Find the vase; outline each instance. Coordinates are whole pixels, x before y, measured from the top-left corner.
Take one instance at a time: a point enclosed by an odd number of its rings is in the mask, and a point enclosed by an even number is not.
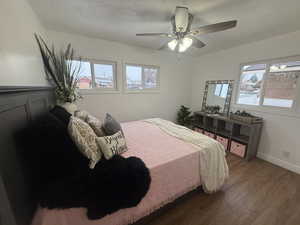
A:
[[[75,111],[79,110],[78,109],[77,104],[76,106],[75,102],[57,102],[57,105],[62,107],[63,108],[71,114],[74,115]]]

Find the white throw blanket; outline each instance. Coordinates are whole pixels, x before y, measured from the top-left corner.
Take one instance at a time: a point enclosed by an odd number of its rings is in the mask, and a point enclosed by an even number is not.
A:
[[[213,139],[199,133],[191,130],[185,127],[175,124],[175,123],[158,118],[157,118],[143,120],[146,122],[148,122],[157,126],[161,129],[168,134],[184,141],[192,144],[199,150],[200,154],[200,175],[203,188],[206,193],[212,193],[218,191],[222,186],[229,175],[228,167],[225,156],[225,151],[223,146],[218,142]]]

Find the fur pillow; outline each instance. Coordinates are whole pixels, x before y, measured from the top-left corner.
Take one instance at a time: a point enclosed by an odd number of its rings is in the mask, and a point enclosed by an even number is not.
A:
[[[96,137],[97,137],[93,130],[87,123],[80,119],[75,117],[71,117],[69,122],[68,129],[70,135],[72,139],[82,154],[86,156],[90,161],[90,162],[89,166],[92,170],[100,159],[102,155],[100,150],[96,142]]]
[[[89,114],[86,119],[86,121],[90,126],[98,137],[102,137],[106,135],[105,134],[103,130],[102,129],[102,122],[97,118]]]
[[[107,113],[102,128],[103,126],[103,129],[106,135],[112,135],[118,132],[119,131],[121,131],[123,135],[123,133],[122,129],[120,123],[116,120],[109,114]]]
[[[66,127],[68,126],[71,115],[67,110],[60,106],[56,105],[51,111],[50,109],[50,113],[51,113],[62,122],[65,126]]]
[[[114,156],[115,155],[117,155],[127,151],[127,147],[126,144],[125,139],[121,131],[120,131],[115,134],[110,136],[98,137],[96,139],[97,143],[101,149],[104,156],[107,160],[108,160]]]

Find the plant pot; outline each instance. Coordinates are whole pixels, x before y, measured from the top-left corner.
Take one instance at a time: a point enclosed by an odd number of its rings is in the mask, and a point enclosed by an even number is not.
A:
[[[62,107],[66,110],[73,115],[74,115],[74,112],[78,110],[78,109],[77,105],[73,102],[72,103],[70,102],[57,102],[57,105]]]

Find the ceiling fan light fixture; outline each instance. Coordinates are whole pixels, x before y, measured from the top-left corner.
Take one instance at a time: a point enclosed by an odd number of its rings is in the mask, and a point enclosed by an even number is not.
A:
[[[280,69],[284,69],[287,68],[287,65],[280,65]]]
[[[237,20],[233,20],[222,22],[206,25],[201,26],[195,29],[195,28],[191,29],[192,24],[194,16],[190,13],[188,7],[177,6],[174,14],[171,18],[172,32],[168,33],[139,33],[135,36],[144,36],[161,37],[168,38],[164,43],[158,50],[162,50],[168,47],[171,50],[177,52],[184,52],[192,46],[198,49],[202,48],[207,45],[204,43],[195,36],[199,35],[213,33],[230,29],[236,27],[237,23]]]
[[[177,6],[175,12],[175,18],[176,32],[185,32],[187,29],[189,21],[189,17],[188,8],[186,7]]]
[[[181,43],[179,43],[179,52],[185,52],[193,43],[193,39],[186,37],[182,39]]]
[[[178,43],[179,42],[175,39],[171,40],[173,41],[168,42],[168,47],[173,51],[174,51]]]

